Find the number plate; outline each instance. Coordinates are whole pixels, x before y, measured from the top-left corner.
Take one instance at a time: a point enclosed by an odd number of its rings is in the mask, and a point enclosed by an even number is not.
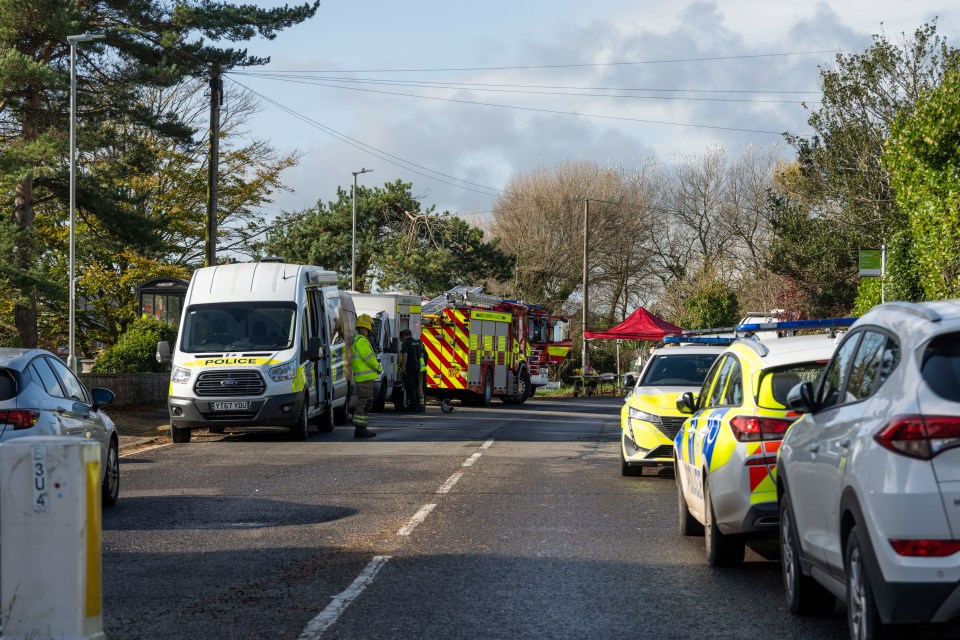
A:
[[[223,402],[213,402],[210,404],[212,411],[234,411],[247,410],[249,405],[248,401],[227,401]]]

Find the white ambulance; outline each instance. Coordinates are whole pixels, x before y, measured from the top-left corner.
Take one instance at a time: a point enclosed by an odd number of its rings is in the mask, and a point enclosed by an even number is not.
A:
[[[236,263],[203,268],[195,271],[186,294],[177,342],[172,352],[166,342],[158,343],[158,360],[173,359],[168,401],[173,442],[189,443],[192,430],[204,428],[216,434],[228,429],[269,426],[290,428],[293,438],[306,440],[310,423],[323,433],[347,421],[352,388],[350,364],[356,314],[349,294],[336,288],[337,274],[317,267],[267,261],[252,263]]]
[[[373,412],[383,412],[388,397],[398,411],[403,409],[404,401],[402,374],[399,369],[400,360],[399,351],[399,333],[408,328],[416,339],[420,339],[422,322],[421,309],[422,298],[415,295],[395,292],[371,293],[351,292],[351,296],[356,307],[357,314],[367,313],[373,320],[373,329],[371,333],[371,343],[378,355],[383,370],[375,382]]]

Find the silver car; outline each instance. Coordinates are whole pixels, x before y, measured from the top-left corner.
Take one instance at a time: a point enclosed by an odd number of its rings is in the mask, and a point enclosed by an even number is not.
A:
[[[113,402],[114,394],[110,390],[99,388],[88,391],[75,374],[58,358],[49,352],[41,349],[0,348],[0,444],[19,437],[42,435],[66,435],[87,438],[100,444],[103,475],[102,484],[102,499],[104,505],[112,506],[117,502],[119,494],[119,479],[118,436],[113,422],[101,409]]]
[[[788,607],[795,613],[817,614],[832,610],[835,597],[846,602],[851,638],[864,639],[916,634],[910,623],[944,623],[936,637],[960,637],[960,300],[920,303],[890,303],[876,307],[857,321],[834,354],[818,384],[804,383],[791,389],[787,399],[793,410],[803,414],[789,430],[779,451],[778,482],[783,573]]]

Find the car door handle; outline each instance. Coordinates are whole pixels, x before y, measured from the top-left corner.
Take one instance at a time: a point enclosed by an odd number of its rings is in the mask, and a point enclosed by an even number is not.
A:
[[[846,439],[840,442],[839,443],[839,447],[843,449],[847,449],[849,448],[851,444],[851,440],[850,439]]]
[[[813,453],[817,453],[820,449],[820,445],[818,444],[813,444],[808,446],[808,450]]]

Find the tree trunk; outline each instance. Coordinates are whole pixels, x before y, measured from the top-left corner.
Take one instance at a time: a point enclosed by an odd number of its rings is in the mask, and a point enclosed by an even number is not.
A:
[[[19,298],[14,310],[16,327],[20,337],[21,346],[29,348],[37,347],[38,340],[35,293],[21,288]],[[15,186],[13,213],[16,224],[22,228],[29,229],[33,227],[34,222],[33,175],[30,171],[25,178]],[[22,136],[26,142],[36,140],[39,135],[39,128],[41,101],[40,89],[30,86],[27,94]],[[17,255],[16,261],[26,273],[34,261],[34,254],[31,241],[18,243],[15,248]]]

